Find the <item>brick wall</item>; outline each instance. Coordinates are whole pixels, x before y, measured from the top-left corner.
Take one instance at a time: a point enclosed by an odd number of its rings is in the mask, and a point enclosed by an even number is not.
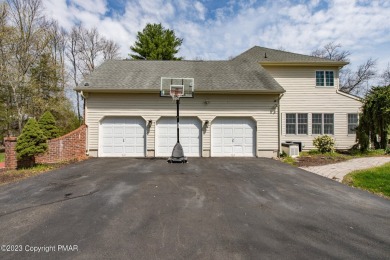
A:
[[[5,153],[5,168],[8,169],[16,169],[17,167],[17,159],[16,150],[15,150],[17,138],[15,137],[7,137],[4,139]]]
[[[77,129],[65,135],[58,138],[47,141],[48,145],[48,148],[46,152],[35,157],[35,163],[47,164],[64,162],[71,161],[77,161],[81,160],[86,159],[86,142],[87,126],[83,125]],[[15,147],[17,138],[15,137],[4,138],[5,146],[5,167],[8,169],[15,169],[21,166],[21,162],[17,162]]]

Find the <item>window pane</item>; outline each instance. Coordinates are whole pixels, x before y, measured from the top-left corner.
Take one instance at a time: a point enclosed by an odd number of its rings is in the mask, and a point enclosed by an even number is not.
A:
[[[312,115],[312,134],[322,134],[322,114],[314,113]]]
[[[286,114],[286,123],[291,124],[289,123],[294,124],[295,124],[296,118],[296,114]]]
[[[316,86],[324,86],[324,71],[316,71]]]
[[[312,134],[322,134],[322,125],[320,124],[313,124],[312,127]]]
[[[322,124],[322,114],[312,114],[312,121],[313,123]]]
[[[308,115],[306,114],[298,114],[298,134],[307,134],[308,122]]]
[[[298,114],[298,123],[301,124],[301,123],[303,124],[307,124],[307,114]]]
[[[286,134],[296,134],[296,114],[289,113],[287,114],[286,115]]]
[[[294,125],[290,124],[286,125],[286,134],[296,134],[295,129],[295,123]]]
[[[334,134],[334,115],[332,114],[324,114],[324,134]]]
[[[333,124],[333,114],[324,114],[324,124]]]
[[[326,86],[334,86],[334,75],[333,71],[326,71]]]
[[[356,129],[358,125],[358,114],[348,114],[348,134],[356,134]]]
[[[333,132],[333,125],[328,124],[324,124],[324,134],[329,134],[331,135],[335,134]]]
[[[348,114],[348,123],[351,124],[357,124],[358,122],[358,115],[356,114]]]

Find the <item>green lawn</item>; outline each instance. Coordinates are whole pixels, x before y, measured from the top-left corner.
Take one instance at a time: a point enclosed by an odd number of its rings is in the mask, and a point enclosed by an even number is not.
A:
[[[4,162],[5,158],[5,153],[0,153],[0,162]]]
[[[390,163],[384,164],[386,165],[365,170],[354,171],[345,176],[342,182],[351,186],[367,190],[377,194],[386,196],[390,198]]]
[[[0,185],[11,182],[30,177],[61,167],[61,164],[53,165],[39,165],[39,164],[30,168],[24,169],[12,170],[8,170],[0,174]]]

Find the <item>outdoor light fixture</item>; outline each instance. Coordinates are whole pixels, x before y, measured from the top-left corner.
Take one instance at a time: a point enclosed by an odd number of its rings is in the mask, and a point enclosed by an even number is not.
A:
[[[208,128],[209,124],[209,120],[206,120],[204,124],[204,127],[207,128]]]
[[[150,128],[152,124],[152,120],[148,120],[148,125],[146,125]]]

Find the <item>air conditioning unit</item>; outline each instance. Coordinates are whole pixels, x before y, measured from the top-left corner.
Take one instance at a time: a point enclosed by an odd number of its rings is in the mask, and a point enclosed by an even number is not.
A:
[[[294,158],[299,156],[299,145],[295,143],[282,143],[282,151],[286,153],[289,156]]]

